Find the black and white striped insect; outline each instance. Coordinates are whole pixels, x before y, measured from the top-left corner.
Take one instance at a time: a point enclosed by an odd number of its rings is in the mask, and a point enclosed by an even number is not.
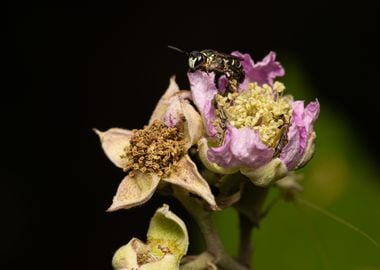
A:
[[[189,53],[177,48],[172,46],[167,46],[172,49],[188,55],[188,61],[190,73],[199,70],[209,73],[210,72],[214,72],[216,76],[216,82],[220,76],[224,75],[228,81],[227,92],[232,92],[237,90],[238,85],[244,81],[245,75],[243,68],[240,62],[241,59],[232,55],[223,53],[213,50],[208,49],[199,51],[193,51]]]

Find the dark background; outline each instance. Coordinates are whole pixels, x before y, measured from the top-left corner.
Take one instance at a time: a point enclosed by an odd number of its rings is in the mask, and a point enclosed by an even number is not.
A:
[[[6,57],[4,79],[0,99],[1,140],[3,161],[1,166],[2,228],[1,251],[14,270],[34,266],[39,269],[109,269],[113,252],[133,236],[144,238],[150,216],[165,198],[156,197],[141,208],[105,214],[123,174],[107,160],[90,128],[96,127],[102,130],[117,126],[131,129],[141,127],[146,123],[153,108],[168,84],[169,77],[176,73],[180,86],[188,89],[186,58],[165,48],[169,44],[188,50],[211,48],[225,52],[236,50],[249,53],[258,61],[271,50],[278,52],[279,62],[292,55],[318,91],[317,96],[322,105],[326,104],[349,119],[355,134],[377,161],[379,149],[376,120],[379,114],[379,64],[376,60],[378,51],[375,40],[379,33],[376,23],[378,9],[364,2],[353,4],[340,3],[306,2],[299,4],[262,2],[201,4],[195,2],[157,3],[153,4],[146,2],[131,3],[126,0],[124,4],[92,3],[77,3],[73,5],[57,6],[8,3],[8,17],[6,38],[2,41],[9,47],[2,54]]]

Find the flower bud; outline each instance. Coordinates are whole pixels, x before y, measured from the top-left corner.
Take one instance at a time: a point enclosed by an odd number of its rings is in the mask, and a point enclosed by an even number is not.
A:
[[[157,210],[151,221],[147,235],[147,242],[146,244],[134,237],[127,245],[123,246],[116,251],[113,257],[112,263],[114,270],[161,270],[165,269],[170,270],[178,270],[181,258],[186,254],[189,243],[188,235],[186,227],[184,223],[180,218],[170,211],[168,206],[166,205]]]

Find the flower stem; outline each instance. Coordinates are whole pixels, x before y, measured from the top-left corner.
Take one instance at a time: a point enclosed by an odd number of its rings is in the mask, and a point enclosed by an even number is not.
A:
[[[205,252],[197,256],[189,256],[185,257],[185,259],[187,258],[191,259],[190,261],[180,266],[180,270],[197,270],[210,269],[214,269],[215,267],[213,263],[212,263],[214,260],[214,256],[207,252]],[[214,266],[214,268],[212,268],[210,267]]]
[[[253,246],[252,237],[254,225],[246,216],[240,213],[239,214],[239,237],[240,235],[238,258],[239,262],[245,266],[249,269],[250,269],[253,252]]]
[[[250,270],[252,266],[252,259],[254,252],[254,246],[252,240],[253,229],[259,227],[260,220],[264,217],[266,213],[263,209],[264,204],[268,194],[268,188],[251,185],[245,185],[241,199],[235,207],[239,213],[239,235],[240,241],[239,246],[238,259],[241,264],[245,266]]]
[[[214,256],[214,263],[220,267],[225,270],[246,270],[249,269],[239,263],[230,256],[224,249],[222,242],[216,229],[212,217],[212,212],[207,210],[199,203],[195,199],[190,197],[189,194],[177,188],[175,190],[175,197],[180,200],[180,201],[184,207],[190,214],[194,219],[198,225],[204,238],[208,252]]]

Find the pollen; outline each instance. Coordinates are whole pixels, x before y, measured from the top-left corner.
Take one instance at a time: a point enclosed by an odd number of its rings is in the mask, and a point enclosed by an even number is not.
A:
[[[145,250],[143,251],[139,251],[141,252],[137,253],[137,261],[138,265],[142,265],[154,262],[158,260],[158,258],[152,254],[149,253],[149,250]]]
[[[150,125],[138,130],[133,130],[133,135],[130,141],[130,145],[124,149],[125,153],[121,157],[127,161],[124,170],[133,176],[136,172],[147,173],[153,173],[162,176],[168,175],[171,169],[179,160],[183,156],[185,143],[183,142],[184,134],[177,127],[167,127],[163,122],[156,120]]]
[[[218,95],[215,97],[217,113],[220,117],[216,120],[215,125],[219,128],[224,121],[237,128],[249,127],[253,130],[258,132],[263,143],[270,147],[275,147],[281,136],[283,127],[289,123],[292,112],[291,100],[291,96],[282,96],[285,86],[279,82],[275,82],[272,86],[265,84],[260,86],[256,83],[250,83],[245,91],[230,93],[226,96]]]

